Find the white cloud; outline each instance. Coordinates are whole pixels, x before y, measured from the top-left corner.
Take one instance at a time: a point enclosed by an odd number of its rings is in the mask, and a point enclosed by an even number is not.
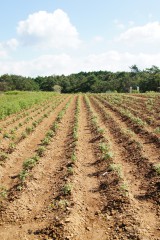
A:
[[[13,38],[9,40],[4,44],[8,47],[8,48],[12,50],[16,50],[19,45],[19,43],[17,39]]]
[[[9,58],[9,52],[17,49],[18,45],[18,41],[17,40],[13,38],[14,39],[11,39],[5,42],[0,42],[0,59],[2,59]]]
[[[120,35],[117,39],[119,41],[123,41],[134,44],[137,43],[142,42],[149,43],[153,43],[158,42],[160,45],[160,23],[158,22],[153,22],[149,23],[145,24],[147,25],[141,26],[133,27],[129,29],[121,34]]]
[[[74,68],[75,63],[74,62],[74,61],[69,55],[65,54],[61,54],[57,55],[43,55],[32,60],[28,61],[7,61],[7,63],[3,62],[0,62],[1,67],[1,71],[0,74],[4,74],[5,73],[21,75],[28,76],[34,76],[41,75],[46,76],[44,75],[61,74],[67,74],[71,73]]]
[[[0,59],[8,57],[8,54],[2,43],[0,43]]]
[[[113,21],[117,28],[121,29],[121,30],[125,29],[125,25],[122,23],[117,19],[116,19]]]
[[[87,57],[84,63],[82,68],[86,70],[87,71],[106,70],[115,71],[127,71],[129,70],[129,66],[131,66],[135,64],[141,69],[143,69],[155,65],[159,66],[160,64],[160,53],[158,54],[146,54],[142,53],[136,54],[132,54],[128,52],[121,52],[121,53],[117,51],[108,51],[108,52],[100,54],[93,54]]]
[[[135,22],[134,21],[130,21],[128,22],[129,26],[131,26],[135,25]]]
[[[27,19],[18,23],[17,32],[23,45],[33,45],[38,46],[44,48],[48,48],[59,49],[68,47],[71,48],[78,48],[81,42],[79,38],[79,35],[75,27],[72,25],[68,16],[65,12],[60,9],[58,9],[52,13],[49,13],[45,11],[40,11],[29,15]]]
[[[98,36],[98,35],[94,37],[93,40],[95,42],[103,42],[104,40],[105,39],[101,36]]]
[[[129,66],[135,64],[141,69],[143,69],[155,65],[160,66],[160,54],[146,54],[142,53],[136,54],[132,54],[128,52],[109,51],[101,54],[92,54],[87,56],[81,57],[74,57],[67,54],[51,55],[43,55],[30,61],[7,61],[6,63],[2,61],[0,63],[1,67],[0,74],[4,74],[5,73],[22,75],[27,76],[32,76],[34,77],[38,75],[44,76],[48,75],[57,74],[57,75],[64,74],[68,75],[69,74],[78,72],[83,71],[97,71],[101,70],[116,71],[129,71]]]

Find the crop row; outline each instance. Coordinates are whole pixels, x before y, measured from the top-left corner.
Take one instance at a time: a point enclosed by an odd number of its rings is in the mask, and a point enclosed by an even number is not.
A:
[[[15,149],[17,144],[24,139],[34,131],[37,127],[44,119],[49,117],[50,115],[62,101],[64,101],[65,98],[58,98],[60,99],[55,99],[51,106],[51,102],[48,106],[42,107],[42,109],[39,109],[38,112],[37,118],[33,117],[29,118],[28,117],[22,125],[22,123],[10,130],[10,131],[8,134],[7,132],[3,134],[4,139],[5,140],[1,141],[1,145],[0,160],[2,164],[7,158],[9,153],[10,155]],[[25,125],[25,124],[27,124],[26,128]],[[31,119],[31,123],[30,121]]]
[[[9,95],[5,94],[0,97],[1,98],[0,105],[0,119],[3,119],[8,116],[14,113],[20,112],[22,110],[27,109],[34,105],[44,101],[44,100],[48,99],[53,96],[53,93],[39,92],[22,92],[15,95]]]

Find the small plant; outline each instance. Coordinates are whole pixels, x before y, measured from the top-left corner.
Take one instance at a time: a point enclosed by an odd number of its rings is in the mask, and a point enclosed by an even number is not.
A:
[[[54,131],[53,130],[49,130],[46,135],[48,137],[53,137],[54,135]]]
[[[8,155],[6,153],[2,152],[0,152],[0,161],[5,161],[8,157]]]
[[[78,139],[78,135],[77,131],[74,131],[73,133],[73,137],[76,142]]]
[[[12,128],[10,131],[10,134],[14,134],[15,132],[14,128],[13,130]]]
[[[104,143],[103,142],[99,144],[99,147],[102,153],[105,153],[109,151],[109,147]]]
[[[44,114],[43,117],[46,118],[48,117],[48,114]]]
[[[8,153],[12,153],[15,149],[16,147],[15,143],[10,143],[8,149]]]
[[[99,134],[103,134],[105,130],[104,129],[99,127],[98,129],[97,127],[97,131]]]
[[[22,132],[21,137],[23,139],[25,139],[27,137],[27,133],[26,132]]]
[[[69,167],[68,166],[67,171],[69,175],[73,175],[74,173],[73,167]]]
[[[26,127],[26,129],[25,130],[27,134],[30,134],[33,130],[33,128],[31,127]]]
[[[20,178],[21,182],[24,182],[29,173],[28,172],[28,171],[24,169],[20,172],[19,176],[19,180]]]
[[[7,198],[7,190],[4,186],[0,186],[0,197],[5,198]]]
[[[127,194],[128,196],[128,187],[127,183],[123,182],[120,186],[120,190],[122,193],[122,194],[126,196]]]
[[[106,160],[114,158],[113,157],[113,153],[109,151],[107,153],[106,151],[103,155],[103,159]]]
[[[108,170],[116,172],[118,175],[118,176],[122,178],[122,166],[119,164],[113,164],[115,163],[111,164],[110,165],[108,169]]]
[[[51,137],[45,137],[42,141],[42,145],[46,146],[49,145],[50,141],[51,141]]]
[[[155,133],[160,134],[160,127],[157,127],[154,131]]]
[[[66,195],[70,195],[71,194],[72,186],[69,184],[65,184],[62,189],[63,194]]]
[[[32,125],[34,128],[37,127],[38,124],[37,121],[34,121],[32,124]]]
[[[8,138],[9,139],[11,137],[9,133],[4,133],[3,136],[3,138]]]
[[[22,190],[23,186],[21,184],[17,186],[17,190],[20,191]]]
[[[77,159],[76,156],[75,152],[73,152],[71,157],[71,161],[74,163],[75,163]]]
[[[40,146],[37,150],[37,155],[41,157],[44,156],[44,153],[46,149],[44,146]]]
[[[58,123],[56,121],[51,128],[55,133],[58,128]]]
[[[22,123],[17,124],[19,125],[20,128],[22,125]]]
[[[67,207],[68,205],[69,207],[69,202],[65,199],[63,199],[58,202],[58,206],[63,209]]]
[[[36,164],[37,161],[39,160],[38,156],[34,156],[36,157],[30,158],[28,159],[23,162],[23,168],[26,170],[32,169]]]
[[[160,174],[160,163],[156,164],[152,167],[154,167],[154,169],[159,176]]]
[[[146,124],[144,121],[137,117],[133,117],[135,118],[132,118],[133,122],[134,122],[140,126],[145,126]]]

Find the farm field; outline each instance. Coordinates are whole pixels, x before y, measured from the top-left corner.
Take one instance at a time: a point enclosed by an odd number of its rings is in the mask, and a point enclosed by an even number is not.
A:
[[[9,96],[0,95],[0,104],[1,108],[0,115],[0,240],[18,240],[22,239],[35,240],[41,239],[70,240],[132,240],[160,240],[160,106],[160,94],[75,94],[31,93],[25,95]]]

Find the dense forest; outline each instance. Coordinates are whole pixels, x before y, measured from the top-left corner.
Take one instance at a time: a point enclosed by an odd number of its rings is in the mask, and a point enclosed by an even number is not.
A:
[[[114,91],[121,92],[129,92],[130,86],[136,92],[138,86],[140,91],[140,92],[153,91],[160,91],[160,68],[156,66],[152,66],[151,68],[147,68],[141,71],[136,65],[133,65],[128,72],[123,71],[119,72],[102,71],[86,72],[81,72],[76,74],[72,74],[67,76],[63,75],[57,76],[59,75],[45,76],[46,77],[39,76],[35,78],[19,76],[20,75],[11,75],[5,74],[0,77],[0,91],[11,91],[15,90],[34,91],[60,91],[63,93],[89,92],[97,93]]]

